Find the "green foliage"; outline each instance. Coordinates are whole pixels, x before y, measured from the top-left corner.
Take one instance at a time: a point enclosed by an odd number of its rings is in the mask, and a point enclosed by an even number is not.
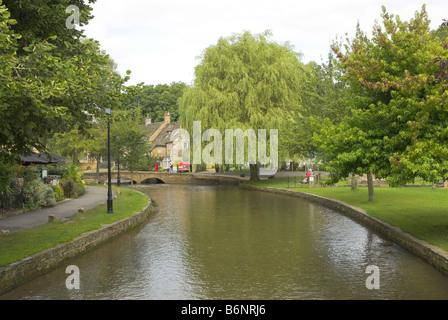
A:
[[[86,184],[85,183],[83,179],[84,175],[82,169],[77,166],[72,164],[72,165],[69,166],[65,168],[63,173],[62,178],[66,179],[70,179],[75,182],[82,184]]]
[[[75,183],[75,187],[74,190],[76,195],[79,196],[83,195],[86,191],[86,186],[82,183]]]
[[[64,191],[60,185],[52,186],[55,197],[56,202],[59,202],[65,199],[64,195]]]
[[[150,152],[148,143],[146,139],[146,133],[142,128],[143,121],[141,108],[134,108],[136,109],[123,110],[117,113],[115,120],[111,126],[111,146],[113,159],[118,160],[119,156],[121,160],[120,163],[131,172],[141,170],[143,166],[149,165],[148,161],[152,161],[152,158],[149,154]]]
[[[338,126],[327,122],[315,140],[316,144],[321,145],[323,152],[322,156],[327,161],[335,182],[354,173],[361,174],[373,171],[377,178],[388,177],[390,185],[397,186],[411,181],[417,176],[426,180],[435,181],[448,176],[448,143],[447,82],[438,80],[435,75],[439,70],[439,65],[433,62],[439,57],[445,59],[448,55],[448,50],[444,50],[442,43],[430,34],[428,16],[424,6],[409,22],[403,21],[386,12],[384,6],[382,15],[384,29],[376,24],[371,40],[358,28],[356,38],[344,46],[345,53],[341,44],[335,43],[333,49],[338,59],[338,68],[343,72],[344,80],[349,85],[348,100],[353,110],[350,117],[345,118]]]
[[[145,154],[140,160],[136,166],[135,169],[137,171],[153,171],[155,167],[155,164],[158,160],[159,159],[151,154]]]
[[[126,88],[126,98],[123,104],[124,109],[131,109],[140,108],[142,115],[151,118],[152,122],[157,122],[164,121],[164,114],[167,110],[170,114],[172,121],[177,121],[179,112],[178,111],[178,100],[182,95],[186,87],[186,84],[181,82],[174,82],[169,85],[166,84],[150,85],[139,84],[134,86],[130,86]]]
[[[52,187],[48,185],[46,185],[45,194],[45,202],[44,206],[49,207],[54,206],[56,203],[56,197],[55,195]]]
[[[25,208],[31,210],[39,208],[45,206],[47,203],[48,198],[47,191],[47,186],[39,179],[34,179],[23,185],[23,191],[24,199],[24,203]]]
[[[64,178],[59,181],[59,183],[60,185],[63,190],[64,196],[66,198],[75,198],[77,197],[76,188],[76,183],[73,179],[69,178]]]
[[[217,44],[209,47],[204,51],[200,64],[196,67],[194,85],[187,88],[179,101],[180,125],[191,133],[194,121],[201,121],[203,130],[211,128],[219,130],[224,137],[224,129],[253,129],[256,133],[259,128],[267,130],[268,142],[270,129],[279,129],[279,153],[288,153],[283,142],[290,133],[290,128],[295,125],[295,119],[300,116],[301,106],[301,93],[304,82],[304,75],[300,61],[300,54],[295,53],[289,43],[281,44],[269,40],[271,33],[267,31],[262,34],[252,35],[249,31],[242,34],[235,34],[227,38],[220,38]]]
[[[441,42],[446,44],[448,40],[448,25],[446,24],[442,24],[437,30],[433,30],[432,29],[431,34],[433,37],[437,37]]]
[[[121,97],[121,87],[128,78],[122,78],[115,70],[115,65],[108,55],[100,50],[99,44],[95,41],[83,38],[82,31],[66,28],[65,21],[69,15],[64,11],[70,3],[80,7],[81,21],[84,25],[91,18],[88,0],[31,1],[23,0],[8,0],[0,8],[0,75],[2,79],[0,83],[0,133],[1,157],[6,158],[16,158],[27,153],[34,147],[42,152],[46,151],[46,141],[56,133],[69,131],[75,127],[84,130],[93,116],[101,116],[100,108],[117,106]]]
[[[26,166],[28,167],[21,167],[19,170],[19,171],[18,175],[23,178],[24,185],[28,184],[28,183],[33,181],[37,179],[39,179],[39,174],[37,169],[36,168],[31,166]]]
[[[345,100],[347,93],[347,87],[334,65],[334,56],[330,51],[327,63],[318,64],[313,61],[303,67],[303,71],[305,75],[303,90],[301,91],[302,105],[301,117],[295,118],[295,125],[290,128],[290,133],[284,141],[286,147],[289,152],[289,158],[314,158],[316,154],[320,151],[320,145],[313,140],[313,136],[319,132],[322,127],[327,125],[328,121],[333,124],[340,123],[344,117],[349,116],[349,109]]]
[[[75,198],[85,193],[85,182],[83,179],[83,172],[78,166],[74,165],[69,165],[71,166],[66,167],[63,173],[62,178],[59,183],[63,191],[64,197],[69,198]]]
[[[70,241],[73,239],[86,232],[102,228],[106,224],[110,224],[130,216],[135,213],[140,211],[147,205],[148,201],[147,197],[140,193],[135,193],[131,194],[131,190],[122,187],[120,196],[114,202],[114,214],[105,214],[106,210],[106,205],[101,205],[90,210],[86,211],[81,214],[76,214],[69,218],[72,223],[65,223],[65,221],[57,221],[50,224],[46,224],[33,228],[11,233],[0,237],[0,246],[2,249],[0,252],[0,266],[6,266],[11,263],[54,246],[59,243]]]
[[[80,154],[81,156],[85,150],[86,152],[86,142],[84,138],[82,133],[76,128],[64,133],[59,133],[55,134],[49,141],[50,147],[54,153],[62,155],[68,157],[72,158],[72,163],[77,165]]]
[[[12,192],[11,184],[12,184],[14,176],[14,167],[9,164],[0,161],[0,194],[8,194]]]

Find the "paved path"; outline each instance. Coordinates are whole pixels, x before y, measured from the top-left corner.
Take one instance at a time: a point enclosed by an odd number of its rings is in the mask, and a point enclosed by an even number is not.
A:
[[[8,230],[11,232],[17,231],[48,223],[48,216],[52,215],[56,216],[58,220],[63,220],[77,213],[79,207],[83,207],[86,210],[93,208],[107,201],[107,188],[100,187],[86,186],[86,194],[74,199],[65,200],[56,204],[54,207],[45,208],[31,211],[14,216],[0,218],[0,230]]]

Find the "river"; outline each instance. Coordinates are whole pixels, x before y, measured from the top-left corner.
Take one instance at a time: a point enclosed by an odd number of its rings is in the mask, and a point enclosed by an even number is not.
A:
[[[195,186],[155,184],[136,187],[155,200],[158,206],[146,224],[51,272],[2,295],[0,299],[143,299],[148,300],[169,299],[280,299],[448,299],[448,278],[427,263],[397,245],[384,246],[382,237],[347,217],[311,202],[288,196],[240,189],[232,186]],[[80,290],[66,288],[67,275],[64,270],[68,264],[78,266],[80,273]],[[373,265],[378,271],[373,281],[367,269]],[[367,289],[366,282],[379,284],[379,289]]]

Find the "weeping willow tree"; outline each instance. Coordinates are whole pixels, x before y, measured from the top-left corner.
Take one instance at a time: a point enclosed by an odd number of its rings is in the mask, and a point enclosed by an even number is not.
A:
[[[254,130],[256,134],[260,128],[266,130],[268,143],[270,140],[270,129],[278,129],[278,149],[279,155],[287,154],[282,144],[296,118],[300,116],[301,102],[300,96],[303,80],[303,65],[300,61],[301,55],[295,52],[289,43],[279,44],[269,39],[272,35],[269,30],[261,34],[253,34],[246,32],[225,38],[220,38],[216,45],[209,46],[202,54],[200,63],[195,67],[195,79],[193,85],[187,88],[179,101],[179,120],[182,127],[192,133],[193,121],[200,121],[203,131],[212,128],[221,132],[223,138],[226,129]],[[250,163],[251,173],[251,180],[259,179],[258,153],[256,163]],[[213,152],[225,152],[224,149]]]

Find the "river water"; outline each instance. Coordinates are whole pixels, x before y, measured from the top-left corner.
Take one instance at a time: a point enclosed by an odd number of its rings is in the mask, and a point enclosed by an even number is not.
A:
[[[245,299],[413,299],[448,299],[448,277],[397,245],[385,246],[380,236],[347,217],[308,201],[286,196],[239,189],[231,186],[194,186],[157,184],[138,186],[139,190],[151,196],[159,205],[146,224],[91,252],[47,274],[4,294],[0,299]],[[80,273],[80,289],[67,290],[65,269],[69,265],[78,266]],[[379,289],[367,289],[366,282],[379,285]],[[377,273],[365,273],[369,266],[376,266]]]

